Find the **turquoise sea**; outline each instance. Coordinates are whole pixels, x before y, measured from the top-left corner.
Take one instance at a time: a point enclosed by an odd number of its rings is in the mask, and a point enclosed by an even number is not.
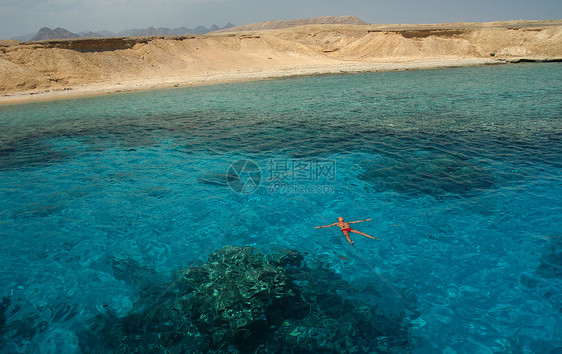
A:
[[[120,94],[47,102],[0,106],[0,318],[0,348],[5,353],[131,352],[133,345],[145,352],[246,352],[533,353],[562,354],[562,63],[544,63],[296,78]],[[282,274],[284,280],[277,282],[278,296],[259,288],[247,303],[233,299],[228,306],[210,300],[240,291],[246,278],[267,283],[267,274]],[[177,315],[191,318],[188,326],[163,315],[159,320],[131,317],[182,297],[187,300],[174,308]],[[379,238],[374,240],[351,233],[354,245],[349,244],[337,227],[314,229],[335,222],[339,215],[349,221],[373,218],[351,226]],[[253,260],[281,252],[300,255],[301,261],[288,264]],[[255,263],[226,262],[242,254]],[[230,253],[228,245],[253,247]],[[175,336],[170,335],[159,326],[174,326]],[[190,278],[185,295],[178,285]],[[219,307],[222,318],[208,319]],[[200,272],[203,278],[185,275]]]

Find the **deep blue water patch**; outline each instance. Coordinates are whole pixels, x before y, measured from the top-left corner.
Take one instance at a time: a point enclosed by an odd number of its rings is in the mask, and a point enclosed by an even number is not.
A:
[[[417,353],[450,352],[555,352],[562,349],[561,247],[562,213],[562,65],[553,63],[301,78],[145,92],[0,107],[0,247],[3,264],[0,274],[0,339],[7,352],[79,352],[101,337],[107,350],[114,339],[102,328],[87,330],[92,323],[114,315],[116,325],[126,323],[156,302],[164,288],[178,280],[178,271],[203,266],[211,253],[227,245],[251,246],[267,255],[293,248],[332,274],[336,293],[323,294],[307,323],[281,325],[273,315],[276,330],[267,332],[268,343],[251,343],[253,348],[269,344],[283,349],[282,333],[290,343],[296,325],[308,327],[312,348],[322,348],[332,326],[308,323],[325,309],[353,313],[350,303],[372,305],[401,319],[401,349]],[[336,228],[313,229],[334,222],[340,214],[348,220],[373,219],[353,226],[378,238],[374,241],[354,234],[355,246],[350,246]],[[373,324],[377,317],[357,315],[358,323],[368,317],[370,330],[356,338],[364,348],[384,348],[384,337]],[[243,332],[229,332],[223,322],[202,323],[222,330],[226,342],[193,335],[206,348],[224,349],[223,344],[245,338]],[[252,177],[257,189],[245,189],[244,160],[258,167]],[[295,272],[293,285],[306,287],[310,282],[304,272]],[[119,329],[133,335],[139,328]],[[307,290],[308,303],[315,295]]]

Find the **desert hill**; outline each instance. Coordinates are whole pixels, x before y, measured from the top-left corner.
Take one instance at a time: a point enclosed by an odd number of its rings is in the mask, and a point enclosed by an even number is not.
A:
[[[518,21],[464,24],[460,23],[431,25],[368,25],[316,24],[277,29],[229,32],[200,35],[163,37],[159,36],[85,39],[51,40],[30,42],[0,41],[0,96],[6,97],[16,93],[61,92],[65,94],[126,90],[172,85],[189,85],[201,83],[247,80],[299,75],[438,67],[535,60],[558,61],[562,59],[562,20],[547,21]]]
[[[287,20],[280,20],[263,22],[246,25],[238,26],[222,30],[222,32],[267,30],[270,29],[280,29],[293,27],[307,25],[332,24],[353,25],[367,25],[369,24],[354,16],[345,16],[337,17],[327,16],[325,17],[311,18]]]

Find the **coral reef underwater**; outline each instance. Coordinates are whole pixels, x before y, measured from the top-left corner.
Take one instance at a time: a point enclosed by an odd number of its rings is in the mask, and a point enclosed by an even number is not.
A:
[[[389,314],[377,306],[345,294],[356,291],[336,273],[320,262],[306,261],[303,254],[291,250],[265,255],[251,247],[226,246],[210,254],[208,262],[182,271],[177,279],[157,296],[147,295],[154,292],[145,292],[137,302],[135,312],[120,318],[111,312],[95,316],[79,334],[81,352],[143,352],[166,353],[204,352],[260,353],[271,352],[321,353],[368,352],[405,353],[411,348],[409,327],[404,310]]]

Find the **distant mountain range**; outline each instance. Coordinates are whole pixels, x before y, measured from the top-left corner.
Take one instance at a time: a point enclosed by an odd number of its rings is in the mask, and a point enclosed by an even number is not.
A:
[[[366,25],[367,23],[354,16],[343,16],[339,17],[326,16],[326,17],[311,18],[271,21],[251,24],[237,27],[230,23],[221,28],[214,24],[209,28],[203,26],[199,26],[192,28],[181,27],[172,29],[160,27],[158,28],[150,27],[143,29],[132,29],[121,31],[117,33],[103,30],[104,31],[73,33],[60,27],[53,30],[46,27],[40,29],[38,33],[25,35],[11,38],[11,39],[21,41],[32,41],[58,39],[81,38],[123,37],[166,36],[174,36],[189,35],[193,34],[200,35],[216,31],[250,31],[257,30],[278,29],[304,25],[331,24],[362,25]]]
[[[22,41],[33,41],[58,39],[81,38],[121,37],[140,36],[166,36],[198,34],[205,34],[214,31],[223,30],[235,27],[235,25],[228,23],[227,25],[221,28],[216,25],[212,25],[210,28],[203,26],[198,26],[194,28],[189,28],[183,27],[171,29],[161,27],[157,28],[151,27],[143,29],[132,29],[123,31],[116,33],[109,31],[84,32],[74,33],[60,27],[53,29],[46,27],[42,28],[35,34],[30,34],[12,38],[12,39]]]

